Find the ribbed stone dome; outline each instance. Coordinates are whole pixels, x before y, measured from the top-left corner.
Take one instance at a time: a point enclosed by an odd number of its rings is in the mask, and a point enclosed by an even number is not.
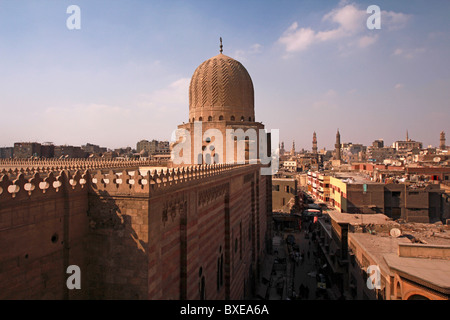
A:
[[[190,121],[217,121],[222,120],[233,121],[254,121],[254,90],[252,81],[248,72],[241,63],[221,53],[218,55],[203,62],[195,71],[192,77],[189,90],[189,113]]]

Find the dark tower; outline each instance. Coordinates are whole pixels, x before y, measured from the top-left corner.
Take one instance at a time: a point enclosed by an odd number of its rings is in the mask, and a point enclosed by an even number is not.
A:
[[[340,134],[338,129],[336,136],[335,151],[335,160],[341,160],[341,147]]]
[[[443,130],[440,134],[440,145],[439,147],[441,150],[445,150],[446,148],[446,144],[445,133]]]
[[[313,133],[312,148],[312,153],[316,155],[317,153],[317,141],[316,132]]]

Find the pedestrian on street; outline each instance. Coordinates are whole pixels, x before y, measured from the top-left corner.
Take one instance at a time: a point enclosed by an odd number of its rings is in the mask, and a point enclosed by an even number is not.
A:
[[[302,282],[299,288],[300,296],[302,299],[305,295],[305,287]]]

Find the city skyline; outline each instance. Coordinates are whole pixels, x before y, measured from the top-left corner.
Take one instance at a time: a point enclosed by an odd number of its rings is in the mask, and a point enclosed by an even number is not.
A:
[[[30,1],[1,1],[0,6],[0,67],[2,71],[0,105],[7,116],[1,131],[0,146],[6,147],[22,141],[53,142],[58,145],[81,145],[88,142],[113,149],[130,146],[143,139],[168,140],[178,124],[188,121],[188,87],[192,74],[201,62],[219,53],[219,37],[223,37],[224,53],[242,63],[251,75],[255,89],[256,121],[262,121],[268,130],[280,128],[280,139],[288,150],[295,139],[296,151],[312,149],[312,132],[317,132],[318,148],[332,150],[337,128],[341,131],[342,141],[369,145],[380,137],[388,147],[396,140],[403,140],[408,129],[410,139],[438,147],[440,131],[448,132],[450,120],[448,111],[450,72],[447,58],[450,54],[449,25],[446,15],[450,8],[449,2],[436,1],[432,7],[423,1],[378,1],[374,3],[366,1],[299,1],[197,2],[176,1],[173,5],[135,1],[119,3],[78,1],[74,3],[41,1],[37,4]],[[366,27],[367,7],[373,3],[381,8],[381,30],[370,30]],[[81,8],[81,30],[70,30],[66,27],[67,7],[74,4]]]
[[[142,138],[137,141],[133,144],[127,144],[129,145],[113,148],[107,146],[103,146],[91,141],[80,143],[74,146],[79,146],[83,147],[87,145],[92,145],[112,150],[125,148],[129,148],[136,149],[136,146],[141,142],[146,141],[171,142],[171,139],[163,140],[159,140],[151,138]],[[373,143],[377,141],[381,141],[384,143],[384,138],[379,138],[366,145],[361,143],[357,141],[346,140],[341,142],[341,145],[351,144],[356,145],[360,144],[366,147],[370,147]],[[0,148],[7,147],[13,147],[15,143],[36,143],[44,145],[56,145],[50,141],[15,141],[12,145],[8,146],[0,146]],[[293,143],[290,147],[286,145],[286,141],[280,140],[279,144],[281,149],[283,143],[285,152],[291,152],[293,144],[295,146],[295,140],[292,140]],[[311,148],[299,147],[295,147],[296,152],[300,152],[303,150],[306,152],[310,151],[311,153],[313,150],[313,139],[312,141]],[[405,139],[398,139],[394,142],[405,141],[412,141],[421,142],[420,139],[413,139],[409,138],[407,130],[406,134]],[[333,151],[335,148],[335,144],[332,148],[322,147],[318,147],[319,150],[328,150]],[[438,148],[441,147],[437,145],[433,145],[425,146],[424,144],[423,149],[430,147]],[[387,147],[395,148],[394,143],[388,145],[384,144],[385,149]],[[61,144],[61,146],[68,146],[68,144]],[[316,132],[313,133],[317,138]]]

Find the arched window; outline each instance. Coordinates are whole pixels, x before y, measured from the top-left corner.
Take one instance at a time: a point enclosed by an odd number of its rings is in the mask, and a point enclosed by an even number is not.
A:
[[[233,116],[231,116],[231,121],[235,121],[235,117]]]
[[[202,117],[201,118],[200,116],[199,121],[202,121]]]
[[[206,299],[205,286],[205,278],[202,274],[202,267],[200,267],[199,270],[199,279],[200,277],[199,284],[199,288],[200,300],[204,300]]]
[[[200,298],[202,300],[206,300],[205,283],[205,278],[206,277],[202,276],[201,281]]]
[[[195,122],[195,118],[193,116],[192,121],[193,122]]]
[[[209,116],[208,119],[208,121],[212,121],[212,116]]]
[[[243,115],[241,118],[241,121],[245,121],[243,120],[245,119]]]
[[[221,114],[219,117],[219,120],[224,120],[224,118]]]
[[[409,300],[428,300],[430,299],[422,295],[418,294],[413,294],[415,295],[411,295],[408,299]]]
[[[249,121],[250,121],[251,123],[252,119],[250,116],[248,120]]]

